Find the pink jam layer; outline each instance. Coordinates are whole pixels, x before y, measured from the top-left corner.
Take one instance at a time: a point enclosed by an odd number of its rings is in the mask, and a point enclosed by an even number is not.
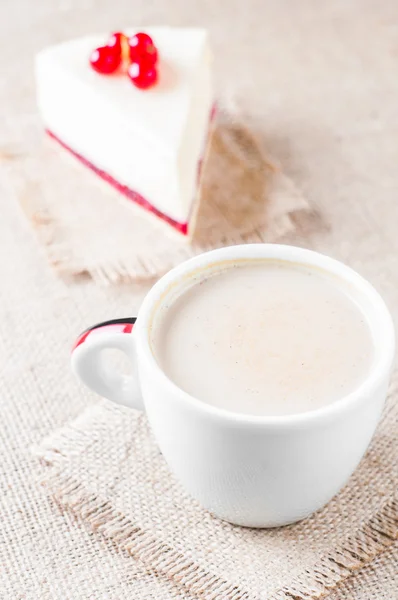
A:
[[[102,179],[111,185],[122,194],[146,210],[165,222],[174,229],[184,236],[188,236],[189,221],[184,223],[176,221],[156,208],[142,196],[137,192],[122,184],[107,173],[97,167],[83,156],[76,152],[59,138],[50,130],[46,129],[47,134],[75,157],[84,165],[89,168],[94,172]],[[209,126],[209,133],[217,113],[217,105],[214,104],[210,113]],[[198,184],[200,179],[203,163],[204,155],[198,162],[197,178]],[[206,143],[205,152],[207,146]]]
[[[66,144],[53,133],[50,130],[46,129],[47,134],[75,157],[84,165],[89,168],[94,172],[102,179],[111,185],[122,194],[146,210],[162,220],[172,227],[182,235],[187,236],[188,232],[189,222],[185,223],[181,223],[174,220],[165,214],[161,212],[152,205],[143,197],[138,193],[119,182],[107,173],[93,164]]]

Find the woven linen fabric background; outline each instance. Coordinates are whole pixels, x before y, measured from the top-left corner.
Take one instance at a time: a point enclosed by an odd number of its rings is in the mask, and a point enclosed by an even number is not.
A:
[[[130,24],[167,23],[177,25],[201,24],[210,27],[216,58],[217,85],[220,93],[236,98],[270,152],[320,215],[315,231],[300,230],[287,240],[327,252],[357,268],[381,290],[397,319],[398,301],[397,176],[398,102],[398,8],[395,1],[355,0],[320,3],[313,0],[252,1],[143,1],[41,0],[3,0],[1,5],[0,102],[2,121],[0,128],[0,185],[2,216],[0,223],[0,353],[1,357],[0,496],[0,599],[18,600],[155,598],[159,599],[186,598],[168,579],[161,579],[105,537],[92,532],[83,519],[55,503],[38,483],[46,475],[30,448],[98,401],[71,380],[68,363],[69,348],[75,334],[92,322],[136,311],[145,293],[146,286],[128,285],[103,289],[86,280],[69,286],[54,274],[20,208],[18,193],[8,163],[18,161],[23,153],[17,133],[35,114],[32,62],[33,54],[45,45],[92,31],[109,31]],[[395,544],[331,593],[333,600],[397,599],[398,550]]]
[[[346,488],[318,513],[294,526],[266,531],[233,526],[213,517],[185,494],[170,472],[153,439],[145,415],[136,412],[114,407],[107,401],[89,409],[70,424],[46,438],[37,450],[44,463],[52,468],[46,476],[46,486],[59,504],[81,518],[91,527],[137,558],[195,598],[242,600],[289,600],[293,596],[300,599],[317,598],[390,546],[398,537],[398,499],[396,492],[398,485],[398,447],[395,442],[398,413],[395,403],[396,386],[392,385],[390,398],[381,424],[368,454]]]

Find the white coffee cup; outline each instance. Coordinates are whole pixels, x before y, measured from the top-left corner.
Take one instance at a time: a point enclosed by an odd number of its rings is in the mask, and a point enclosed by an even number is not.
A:
[[[137,318],[115,320],[91,328],[79,337],[72,353],[72,368],[85,384],[99,394],[117,403],[146,411],[158,444],[170,468],[188,492],[213,514],[232,523],[254,527],[273,527],[298,521],[325,505],[344,485],[360,461],[370,442],[384,405],[394,357],[395,339],[393,322],[384,301],[371,285],[352,269],[335,260],[315,252],[290,246],[263,244],[252,244],[225,248],[200,255],[176,267],[157,282],[145,298]],[[149,335],[154,316],[168,299],[168,294],[194,273],[204,270],[216,262],[252,258],[278,259],[319,268],[350,284],[361,296],[374,339],[375,359],[365,380],[354,392],[329,405],[310,412],[285,416],[251,416],[225,411],[198,400],[177,387],[159,367],[151,350]],[[110,371],[103,362],[101,352],[109,348],[118,348],[130,358],[134,371],[128,376]]]

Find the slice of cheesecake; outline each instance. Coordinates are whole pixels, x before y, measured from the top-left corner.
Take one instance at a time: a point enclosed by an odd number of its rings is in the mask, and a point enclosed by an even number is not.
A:
[[[202,29],[155,27],[143,29],[152,39],[157,51],[157,80],[148,90],[134,86],[123,65],[111,74],[105,75],[94,70],[89,60],[93,50],[106,42],[107,35],[95,35],[74,40],[44,49],[36,57],[36,76],[38,104],[47,132],[67,149],[126,196],[186,237],[192,236],[200,194],[200,182],[203,162],[209,142],[214,106],[211,78],[211,66],[207,32]],[[142,29],[124,31],[127,36],[132,36]]]

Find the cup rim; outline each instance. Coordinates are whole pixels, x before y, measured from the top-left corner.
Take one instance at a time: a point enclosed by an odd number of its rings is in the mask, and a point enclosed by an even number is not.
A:
[[[176,266],[159,280],[151,289],[145,298],[139,311],[134,331],[141,360],[149,367],[160,384],[170,390],[177,401],[189,405],[195,409],[220,419],[236,423],[263,426],[294,426],[337,415],[346,409],[352,408],[375,390],[383,379],[390,374],[395,352],[395,330],[391,315],[382,297],[369,282],[352,268],[333,258],[315,251],[289,245],[257,243],[231,246],[209,251],[198,255]],[[376,350],[378,354],[366,377],[355,390],[328,405],[313,410],[285,415],[256,415],[234,412],[208,404],[183,390],[169,378],[159,365],[150,347],[150,323],[166,298],[171,287],[196,271],[223,260],[230,261],[240,259],[271,259],[298,263],[304,266],[318,266],[332,275],[340,275],[342,279],[353,284],[360,293],[365,294],[377,313],[378,325],[384,331],[383,342]]]

